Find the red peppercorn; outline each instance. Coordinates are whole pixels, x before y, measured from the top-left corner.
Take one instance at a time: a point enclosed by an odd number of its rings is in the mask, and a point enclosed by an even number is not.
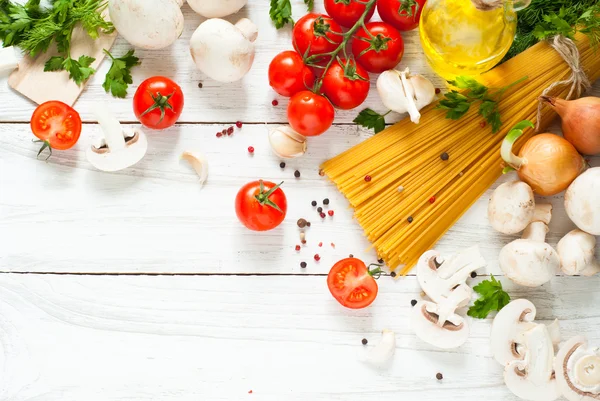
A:
[[[487,124],[485,121],[481,121],[480,124],[480,126],[481,128],[485,128]]]
[[[319,261],[320,260],[320,256],[317,254],[316,253],[314,257],[315,261]]]
[[[237,128],[241,129],[243,124],[241,121],[237,121],[236,124]]]
[[[440,94],[441,93],[441,89],[439,88],[435,88],[435,94]]]
[[[322,212],[321,214],[320,212],[320,217],[323,218],[327,217],[326,216],[326,214]]]
[[[277,106],[279,104],[278,100],[274,99],[272,102],[273,107],[274,106]]]
[[[300,245],[296,245],[295,248],[296,251],[300,251],[301,250],[301,246]]]
[[[436,199],[435,196],[433,196],[429,199],[429,203],[433,204],[434,203]]]
[[[251,154],[253,154],[255,149],[253,148],[255,147],[249,146],[248,148],[248,152]]]
[[[221,132],[217,132],[216,134],[216,138],[217,136],[218,138],[222,137],[222,133]]]
[[[317,245],[320,247],[322,247],[323,243],[321,242]]]
[[[364,182],[370,182],[372,178],[370,175],[366,175],[368,176],[365,176],[364,180],[366,181]]]
[[[234,132],[234,130],[233,126],[231,126],[227,128],[227,134],[230,135]]]
[[[328,213],[329,216],[333,216],[334,215],[334,211],[333,210],[329,210]]]
[[[302,245],[303,244],[306,244],[308,242],[305,240],[301,240]]]
[[[335,249],[335,244],[333,243],[331,243],[331,247]]]

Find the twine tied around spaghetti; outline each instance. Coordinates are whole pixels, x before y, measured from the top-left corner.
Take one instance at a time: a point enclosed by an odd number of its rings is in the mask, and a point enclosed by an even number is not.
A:
[[[580,54],[575,42],[571,39],[562,35],[556,35],[548,42],[559,54],[571,69],[571,74],[569,78],[564,80],[555,82],[542,92],[541,97],[542,98],[552,92],[555,88],[570,85],[571,88],[565,100],[570,100],[574,93],[579,97],[585,91],[591,88],[591,83],[588,76],[581,66]],[[536,131],[539,132],[542,116],[542,111],[544,102],[540,99],[538,106]]]

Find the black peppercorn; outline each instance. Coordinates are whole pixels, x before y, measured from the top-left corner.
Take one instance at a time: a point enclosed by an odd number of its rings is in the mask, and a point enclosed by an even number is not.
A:
[[[378,261],[379,264],[383,264],[384,262],[385,261],[381,258],[379,258]]]
[[[323,204],[325,205],[328,205],[330,202],[328,198],[326,198],[323,200]]]
[[[362,344],[365,345],[368,343],[368,340],[365,338],[362,339]]]
[[[316,201],[312,201],[311,204],[313,207],[317,206],[317,202]]]
[[[471,274],[471,278],[476,278],[477,277],[477,273],[476,272],[472,272]]]
[[[311,226],[311,223],[309,222],[307,222],[306,226],[309,227]]]
[[[318,207],[317,210],[318,213],[322,213],[323,209],[322,207]]]
[[[410,217],[408,217],[407,221],[409,222],[407,223],[412,223],[414,219],[413,218],[411,215]]]
[[[285,162],[281,162],[279,166],[281,167],[279,168],[285,168],[286,164]]]
[[[301,268],[305,268],[307,267],[307,263],[305,262],[301,262],[300,266]]]
[[[438,380],[442,380],[443,379],[443,375],[441,373],[437,373],[436,375],[436,379]]]
[[[449,160],[449,156],[448,153],[445,152],[440,155],[441,160],[445,161]]]
[[[354,256],[355,255],[351,254],[350,253],[349,258],[353,258]]]
[[[392,271],[391,273],[390,271],[390,275],[392,278],[396,277],[397,273],[396,275],[396,272]]]
[[[294,172],[294,176],[297,178],[299,178],[301,175],[299,171],[297,170]]]
[[[417,304],[417,300],[413,300],[415,299],[411,300],[411,304],[413,307]]]
[[[199,82],[198,84],[198,88],[203,88],[203,86],[202,82]]]

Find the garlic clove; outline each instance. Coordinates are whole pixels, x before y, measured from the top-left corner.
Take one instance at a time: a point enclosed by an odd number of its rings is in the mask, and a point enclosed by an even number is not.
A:
[[[289,126],[281,126],[274,129],[269,132],[269,141],[273,151],[277,155],[282,158],[295,158],[303,155],[307,149],[307,142],[306,137],[296,132]]]
[[[377,80],[377,88],[381,99],[385,106],[391,110],[400,113],[409,113],[412,122],[418,124],[420,120],[420,115],[419,110],[433,102],[436,98],[434,85],[426,78],[420,75],[411,75],[408,68],[401,72],[394,70],[389,70],[382,73]]]
[[[385,329],[383,330],[381,339],[379,343],[365,354],[361,357],[362,361],[376,368],[382,368],[388,363],[395,353],[396,343],[395,333],[393,331]]]
[[[193,168],[196,172],[200,178],[200,185],[203,186],[207,179],[208,175],[208,162],[205,156],[199,152],[187,151],[182,153],[181,158],[189,163]]]

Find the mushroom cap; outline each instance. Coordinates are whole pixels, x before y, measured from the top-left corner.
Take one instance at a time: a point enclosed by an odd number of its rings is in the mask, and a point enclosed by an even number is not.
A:
[[[525,400],[536,401],[552,401],[558,398],[561,394],[556,381],[553,377],[554,348],[546,326],[542,324],[535,324],[532,328],[526,331],[523,335],[524,346],[526,351],[523,359],[513,360],[506,365],[504,373],[504,379],[507,386],[510,391],[517,396]]]
[[[130,44],[143,49],[161,49],[167,47],[180,37],[183,31],[184,23],[184,18],[179,5],[176,0],[109,0],[108,7],[110,18],[116,29]]]
[[[557,383],[562,394],[570,401],[597,401],[600,397],[600,349],[596,348],[588,348],[587,341],[584,337],[576,336],[567,341],[560,349],[555,358],[554,367],[556,379]]]
[[[248,0],[187,0],[188,3],[195,12],[207,18],[221,18],[233,14],[237,12],[246,5]]]
[[[549,282],[560,267],[560,260],[558,254],[550,245],[544,242],[527,239],[517,239],[502,248],[499,257],[499,264],[502,270],[509,279],[518,284],[529,287],[537,287]]]
[[[588,170],[575,179],[565,193],[565,208],[570,219],[576,224],[578,228],[592,235],[600,235],[600,167],[595,167]]]
[[[420,301],[413,307],[411,315],[411,326],[416,335],[423,341],[433,346],[444,349],[449,349],[456,348],[464,344],[469,336],[469,327],[464,318],[455,314],[451,316],[449,321],[445,321],[441,326],[438,321],[439,306],[433,302],[425,301]]]
[[[501,184],[493,193],[488,204],[488,218],[490,223],[495,230],[505,234],[512,235],[523,231],[532,220],[534,216],[535,206],[535,201],[533,191],[529,185],[521,181],[516,180]]]
[[[579,275],[590,276],[600,272],[600,264],[595,260],[596,238],[592,235],[577,229],[572,231],[567,234],[558,242],[557,249],[560,259],[562,271],[568,275]]]
[[[133,134],[129,136],[124,148],[116,150],[112,150],[109,148],[103,148],[92,146],[87,150],[86,155],[90,163],[99,170],[110,172],[122,170],[135,164],[143,158],[147,150],[148,144],[145,134],[138,128],[134,129]]]
[[[506,365],[511,361],[525,358],[520,352],[524,343],[523,333],[535,327],[534,321],[536,314],[536,309],[533,303],[525,299],[518,299],[512,301],[498,312],[492,323],[491,334],[490,338],[493,355],[497,362],[502,365]]]
[[[241,19],[235,26],[229,22],[218,18],[205,20],[196,30],[190,41],[190,51],[196,65],[199,69],[214,80],[222,82],[233,82],[242,78],[250,69],[253,63],[255,55],[255,43],[257,28],[249,19]]]

